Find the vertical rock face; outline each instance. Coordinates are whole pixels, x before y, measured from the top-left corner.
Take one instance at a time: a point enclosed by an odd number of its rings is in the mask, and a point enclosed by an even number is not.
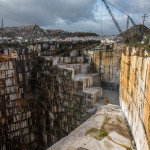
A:
[[[77,73],[87,73],[89,69],[89,64],[81,64],[85,61],[83,56],[78,57],[79,54],[77,49],[87,48],[90,45],[96,44],[91,42],[75,43],[68,42],[64,43],[59,43],[55,43],[41,44],[32,44],[26,47],[16,49],[18,55],[18,59],[8,59],[7,61],[3,61],[0,56],[0,150],[14,149],[19,150],[35,149],[39,148],[40,150],[51,145],[68,134],[89,117],[86,113],[88,108],[91,108],[93,102],[100,98],[101,88],[98,87],[93,93],[89,92],[89,86],[94,86],[93,78],[98,78],[98,75],[78,75]],[[70,57],[50,57],[50,55],[54,55],[62,53],[70,52],[73,50],[77,50],[77,54],[73,52]],[[11,53],[12,49],[7,48],[0,51],[0,54],[7,56]],[[56,66],[57,62],[64,64],[74,63],[68,70],[68,66]],[[82,77],[84,81],[80,81]],[[75,75],[76,74],[76,79],[74,79]]]
[[[61,69],[59,66],[52,65],[55,63],[54,58],[42,57],[41,56],[38,60],[37,64],[33,70],[32,71],[32,76],[31,83],[32,91],[37,97],[38,103],[37,101],[37,106],[39,110],[37,110],[39,120],[37,124],[37,128],[39,126],[41,127],[41,131],[39,131],[39,136],[38,138],[39,142],[43,139],[43,143],[47,145],[51,145],[53,144],[63,137],[67,135],[73,130],[87,119],[86,111],[92,106],[92,101],[91,103],[87,101],[86,100],[86,93],[83,92],[83,82],[79,81],[74,81],[73,79],[74,69],[70,68],[65,68],[64,65]]]
[[[93,55],[94,67],[95,65],[96,71],[101,73],[101,83],[103,88],[106,89],[111,90],[109,89],[114,90],[119,90],[119,86],[120,70],[121,55],[121,51],[119,50],[113,50],[108,51],[95,51]]]
[[[123,111],[126,116],[128,121],[131,128],[131,130],[135,139],[136,145],[138,150],[149,150],[150,146],[150,59],[149,55],[147,51],[140,48],[131,48],[127,47],[127,48],[122,54],[121,68],[120,79],[120,103]]]
[[[35,134],[35,127],[33,114],[34,106],[33,104],[27,104],[27,102],[25,99],[25,93],[27,93],[31,92],[30,83],[31,74],[30,70],[32,70],[33,66],[36,62],[38,52],[36,50],[33,54],[33,50],[29,49],[18,49],[18,58],[16,59],[11,59],[7,61],[2,61],[1,59],[0,68],[0,148],[1,150],[14,149],[18,149],[35,148],[36,143]],[[6,48],[3,53],[7,56],[11,53],[12,49],[8,49]]]

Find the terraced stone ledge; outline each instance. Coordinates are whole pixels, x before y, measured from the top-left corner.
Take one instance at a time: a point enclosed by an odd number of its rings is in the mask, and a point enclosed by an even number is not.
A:
[[[119,106],[108,104],[110,105],[103,106],[100,110],[99,112],[98,112],[84,123],[74,130],[71,134],[64,138],[59,141],[47,150],[113,150],[133,150],[135,149],[134,140],[132,139],[132,135],[131,135],[125,118],[120,107]]]

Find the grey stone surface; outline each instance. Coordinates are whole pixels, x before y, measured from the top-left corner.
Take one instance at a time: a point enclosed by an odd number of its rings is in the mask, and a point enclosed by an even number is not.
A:
[[[98,112],[84,123],[81,125],[69,135],[58,142],[48,149],[49,150],[125,150],[130,149],[128,150],[133,150],[132,142],[130,133],[126,123],[125,118],[119,106],[109,104],[105,106],[101,107],[100,111]]]

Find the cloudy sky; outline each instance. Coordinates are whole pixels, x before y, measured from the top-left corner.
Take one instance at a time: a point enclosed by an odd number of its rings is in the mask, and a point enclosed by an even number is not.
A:
[[[114,34],[118,34],[118,31],[115,26],[102,1],[103,0],[0,0],[0,19],[4,17],[4,26],[12,26],[29,25],[36,24],[43,28],[52,29],[61,29],[67,31],[83,31],[87,32],[91,31],[100,34],[108,34],[106,35]],[[107,0],[111,3],[125,12],[130,15],[137,24],[142,24],[142,17],[144,13],[150,14],[150,4],[149,0]],[[122,30],[125,30],[127,17],[112,7],[110,7],[120,26]],[[145,23],[146,26],[150,28],[150,16]]]

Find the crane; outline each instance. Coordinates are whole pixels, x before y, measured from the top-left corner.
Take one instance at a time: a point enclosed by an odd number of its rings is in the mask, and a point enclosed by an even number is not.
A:
[[[113,21],[117,28],[120,33],[122,33],[122,31],[120,27],[113,14],[107,2],[105,1],[107,0],[102,0],[102,2],[104,2],[106,8],[111,16]]]
[[[115,6],[107,1],[106,0],[102,0],[102,1],[105,5],[105,6],[108,11],[108,12],[112,18],[113,21],[117,28],[120,34],[121,33],[122,33],[121,27],[120,27],[113,14],[109,6],[110,5],[115,8],[119,10],[121,12],[127,16],[127,25],[126,26],[128,31],[129,25],[129,21],[131,21],[131,22],[135,28],[138,33],[141,34],[142,34],[138,27],[136,25],[132,18],[127,14],[120,9]]]

